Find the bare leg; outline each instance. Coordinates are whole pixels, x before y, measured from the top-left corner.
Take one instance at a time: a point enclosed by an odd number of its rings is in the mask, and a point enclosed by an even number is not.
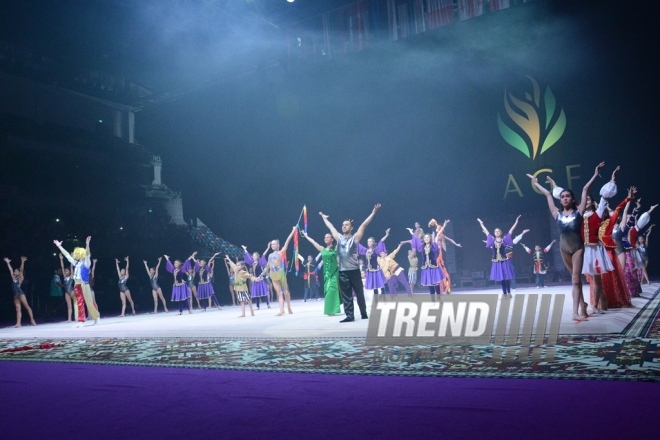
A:
[[[282,316],[285,314],[284,309],[284,297],[282,293],[282,287],[280,281],[278,281],[272,280],[273,287],[277,294],[280,307],[280,313],[277,314],[277,316]]]
[[[596,313],[603,313],[602,311],[605,307],[604,303],[605,299],[603,292],[602,277],[601,275],[593,275],[594,283],[594,303],[593,308]]]
[[[125,292],[120,292],[120,297],[122,305],[122,310],[120,316],[120,317],[124,317],[125,316],[126,302],[126,297],[124,293]]]
[[[158,312],[157,313],[158,306],[158,295],[157,291],[153,290],[152,289],[152,294],[154,302],[154,312],[152,313],[157,314]]]
[[[68,318],[66,322],[72,322],[72,300],[70,295],[69,294],[65,294],[65,302],[67,306],[67,316]]]
[[[251,299],[249,302],[248,302],[251,314],[251,316],[255,316],[254,310],[253,307]]]
[[[573,319],[577,321],[585,321],[587,316],[583,317],[579,315],[579,309],[585,301],[582,298],[582,288],[581,273],[583,261],[583,255],[584,249],[580,249],[572,255],[562,251],[561,255],[567,269],[571,275],[572,286],[573,310]],[[586,309],[586,303],[583,309]]]
[[[290,300],[290,292],[288,288],[288,285],[285,285],[284,288],[284,295],[283,295],[285,299],[288,311],[289,314],[293,314],[291,307]]]
[[[134,303],[131,297],[130,290],[127,290],[125,293],[126,297],[128,300],[131,306],[132,310],[132,314],[135,316],[136,314],[134,306]]]
[[[168,312],[168,309],[166,304],[166,300],[164,299],[162,291],[160,287],[157,289],[157,293],[160,298],[164,308],[165,312]]]
[[[245,317],[245,302],[241,301],[240,303],[241,309],[241,316],[240,314],[239,318]]]
[[[642,282],[645,278],[646,280],[646,284],[650,284],[650,282],[647,271],[648,261],[644,261],[644,266],[642,269]]]
[[[16,316],[17,320],[15,325],[14,328],[18,328],[21,327],[21,320],[22,316],[21,309],[21,304],[18,298],[14,298],[14,303],[16,312]]]
[[[623,252],[619,254],[618,253],[617,257],[619,260],[621,266],[625,271],[625,252]]]
[[[26,297],[25,295],[21,295],[19,298],[20,301],[27,311],[30,318],[31,325],[36,326],[36,322],[34,320],[33,314],[32,310],[27,302]]]
[[[197,290],[195,286],[193,286],[191,290],[192,290],[192,293],[197,303],[198,307],[198,309],[202,309],[199,298],[197,296]]]
[[[235,293],[234,286],[230,284],[229,288],[232,300],[232,306],[236,306],[236,297]]]

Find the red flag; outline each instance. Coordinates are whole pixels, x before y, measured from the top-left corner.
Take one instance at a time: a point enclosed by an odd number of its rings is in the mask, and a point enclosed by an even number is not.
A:
[[[490,11],[493,12],[508,8],[510,7],[510,0],[490,0]]]
[[[429,23],[429,28],[433,29],[450,24],[454,22],[453,4],[453,0],[427,0],[428,17]]]
[[[476,17],[482,15],[484,11],[483,4],[483,0],[458,0],[459,19],[463,20]]]

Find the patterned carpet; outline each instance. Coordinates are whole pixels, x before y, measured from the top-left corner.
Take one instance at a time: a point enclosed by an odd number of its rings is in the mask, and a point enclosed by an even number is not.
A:
[[[622,380],[660,382],[660,295],[658,290],[631,323],[619,334],[560,336],[554,351],[554,359],[548,359],[549,350],[536,349],[529,354],[519,347],[500,347],[492,345],[484,346],[383,348],[365,346],[363,338],[264,339],[228,338],[207,339],[195,338],[117,338],[78,340],[0,340],[0,361],[33,361],[218,369],[257,371],[368,375],[581,379]],[[515,354],[510,359],[506,354]]]

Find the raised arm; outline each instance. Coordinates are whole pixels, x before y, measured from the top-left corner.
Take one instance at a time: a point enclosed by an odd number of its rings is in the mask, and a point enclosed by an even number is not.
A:
[[[322,218],[326,226],[330,231],[331,234],[335,240],[339,240],[340,236],[340,234],[339,233],[328,219],[329,216],[321,212],[319,212],[319,214]]]
[[[92,279],[95,278],[95,271],[97,260],[98,259],[94,259],[92,260],[91,277]]]
[[[228,255],[225,255],[225,261],[226,261],[228,266],[231,270],[232,272],[236,272],[237,268],[236,264],[232,261]]]
[[[532,250],[525,245],[526,244],[520,243],[521,245],[529,255],[530,254],[532,253]]]
[[[71,264],[75,265],[76,263],[74,259],[72,257],[62,246],[62,242],[57,240],[52,241],[58,248],[63,255]]]
[[[320,245],[314,240],[302,231],[301,230],[301,235],[305,238],[320,252],[322,252],[323,249],[324,248]]]
[[[390,231],[391,228],[388,228],[386,231],[386,232],[383,238],[381,238],[380,242],[383,242],[388,238]]]
[[[489,231],[486,229],[483,223],[483,221],[478,218],[477,220],[479,223],[482,231],[486,236],[490,235]]]
[[[381,206],[380,204],[376,204],[373,209],[371,213],[364,221],[360,226],[354,235],[355,241],[359,242],[362,238],[366,229],[369,224],[373,219],[376,213],[380,208]]]
[[[129,274],[129,256],[125,257],[126,264],[125,271],[126,277],[128,280]]]
[[[462,247],[462,245],[458,243],[457,243],[452,239],[449,237],[445,235],[444,238],[448,241],[455,245],[457,247]]]
[[[284,244],[280,249],[281,252],[285,254],[289,244],[293,236],[294,232],[296,229],[296,227],[294,226],[291,231],[290,235],[287,238]]]
[[[116,265],[116,269],[118,277],[121,278],[119,264],[119,260],[117,259],[115,259]]]
[[[544,253],[548,253],[549,252],[553,245],[553,244],[557,241],[553,239],[551,243],[547,246],[544,249]]]
[[[65,267],[63,261],[63,256],[61,252],[59,255],[61,270],[62,270],[62,274],[64,275],[64,271]]]
[[[83,263],[85,267],[90,268],[91,266],[91,253],[90,246],[91,236],[86,237],[86,255],[84,260]]]
[[[11,260],[7,259],[9,258],[4,258],[4,260],[6,263],[10,273],[10,275],[13,279],[13,269],[10,263],[11,263]]]
[[[389,254],[388,257],[389,258],[393,259],[397,255],[401,248],[404,243],[405,242],[400,242],[396,249]]]
[[[145,268],[146,271],[149,276],[149,269],[148,264],[146,260],[143,260],[143,261]]]
[[[523,231],[520,235],[516,236],[513,240],[513,243],[514,245],[520,242],[524,235],[530,231],[529,229],[525,229],[527,230],[523,230]]]
[[[644,228],[650,221],[650,216],[651,212],[659,205],[655,205],[651,206],[649,210],[641,215],[637,221],[636,220],[635,226],[638,231]]]
[[[645,244],[648,249],[649,244],[649,240],[652,229],[655,225],[656,224],[651,224],[653,225],[650,225],[646,233],[646,244]]]
[[[19,280],[22,282],[24,278],[24,271],[25,261],[27,261],[27,257],[23,256],[21,258],[21,264],[19,270]]]
[[[580,203],[578,206],[578,211],[583,215],[586,208],[586,199],[590,188],[600,174],[600,169],[606,164],[602,161],[595,169],[594,175],[592,177],[585,185],[583,188]]]
[[[512,235],[518,224],[519,220],[521,216],[522,215],[518,215],[515,222],[514,223],[510,229],[508,233],[511,235]]]
[[[545,196],[552,216],[556,219],[558,215],[558,210],[553,199],[551,192],[549,191],[543,186],[539,183],[537,178],[530,174],[526,174],[531,180],[532,184]],[[548,176],[547,178],[550,182],[554,183]]]

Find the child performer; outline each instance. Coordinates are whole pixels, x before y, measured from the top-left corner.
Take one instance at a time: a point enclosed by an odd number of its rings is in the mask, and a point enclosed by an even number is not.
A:
[[[258,252],[254,252],[251,256],[249,253],[246,246],[242,246],[244,250],[244,260],[248,270],[252,276],[257,277],[257,273],[262,273],[268,264],[266,259],[260,256]],[[260,281],[252,281],[252,288],[251,297],[256,303],[257,310],[260,310],[260,302],[261,298],[264,298],[268,308],[270,308],[269,293],[269,288],[267,280],[263,279]]]
[[[26,298],[25,294],[20,287],[24,280],[24,266],[27,259],[24,255],[21,259],[21,266],[17,269],[13,269],[11,265],[11,260],[7,258],[3,258],[9,269],[10,274],[12,278],[12,288],[14,296],[14,304],[16,312],[16,316],[17,320],[14,328],[18,328],[21,327],[21,320],[22,316],[21,309],[21,305],[25,308],[30,318],[31,325],[35,326],[36,324],[33,315],[32,310],[28,304]]]
[[[639,296],[642,291],[637,273],[637,269],[642,268],[643,264],[636,249],[638,233],[650,222],[650,214],[658,205],[652,206],[648,212],[641,214],[638,219],[639,212],[641,209],[641,199],[638,199],[636,206],[631,216],[627,216],[625,227],[622,227],[623,233],[622,243],[624,251],[625,263],[625,272],[626,282],[632,296]]]
[[[191,307],[191,303],[189,300],[192,294],[189,289],[184,279],[184,274],[187,273],[190,268],[192,256],[182,264],[180,260],[175,260],[173,265],[170,261],[170,256],[164,255],[166,262],[166,270],[174,275],[174,282],[172,292],[171,301],[175,302],[179,302],[179,314],[182,314],[184,301],[187,304],[189,313],[192,313]]]
[[[436,232],[435,239],[438,244],[439,249],[437,262],[444,275],[444,278],[439,286],[442,294],[443,293],[451,294],[451,281],[449,272],[446,268],[443,256],[443,250],[445,253],[447,248],[446,243],[448,241],[458,247],[463,247],[444,234],[445,226],[449,223],[448,219],[442,226],[438,225],[437,220],[433,219],[429,223],[429,227],[436,226]]]
[[[614,211],[608,209],[608,216],[603,221],[599,229],[599,239],[603,244],[610,260],[615,270],[602,274],[603,293],[606,300],[601,306],[608,306],[604,309],[612,308],[631,307],[631,296],[625,282],[625,274],[619,260],[617,253],[617,247],[621,248],[617,243],[613,236],[614,228],[618,227],[618,220],[620,212],[632,199],[636,192],[636,188],[632,187],[628,189],[628,197],[621,202]]]
[[[228,276],[229,280],[229,289],[232,300],[232,306],[236,306],[236,298],[234,286],[234,280],[235,282],[234,276],[235,276],[226,260],[224,261]]]
[[[411,234],[411,247],[422,255],[421,278],[421,285],[429,288],[430,294],[440,294],[440,289],[439,285],[445,277],[442,271],[437,264],[437,260],[439,251],[438,245],[430,234],[424,234],[421,240],[410,227],[408,230]]]
[[[297,227],[293,227],[291,232],[284,244],[280,249],[280,241],[276,239],[271,242],[271,248],[273,252],[268,256],[268,264],[265,270],[265,274],[269,274],[274,288],[277,293],[280,307],[280,311],[276,316],[283,316],[285,313],[284,309],[285,301],[288,309],[289,315],[293,313],[291,309],[290,300],[290,293],[287,286],[286,279],[286,250],[296,228]]]
[[[255,316],[250,296],[246,282],[249,278],[252,282],[261,281],[263,279],[251,276],[247,270],[244,262],[234,263],[226,254],[225,259],[235,275],[235,290],[237,299],[240,303],[242,313],[239,318],[245,317],[245,308],[246,304],[249,305],[251,316]]]
[[[520,216],[518,216],[514,224],[505,236],[502,236],[502,230],[497,227],[494,231],[494,236],[489,233],[480,219],[477,219],[480,225],[482,230],[487,237],[486,247],[491,248],[493,252],[490,280],[500,282],[504,298],[511,297],[511,287],[510,280],[515,278],[515,272],[512,264],[506,255],[505,246],[513,246],[513,241],[511,236],[517,225]]]
[[[338,271],[337,252],[332,234],[329,233],[325,234],[324,239],[325,248],[321,246],[310,237],[301,231],[301,235],[309,241],[321,254],[323,271],[324,289],[324,315],[333,316],[340,313],[340,297],[338,285]]]
[[[408,252],[409,269],[408,270],[408,282],[412,290],[414,290],[414,288],[417,283],[418,262],[418,258],[414,249],[410,249]]]
[[[126,301],[127,299],[131,306],[133,315],[136,315],[133,301],[131,296],[130,291],[127,286],[127,281],[129,277],[129,257],[125,257],[126,265],[126,269],[119,269],[119,260],[115,258],[116,265],[116,269],[118,274],[119,280],[118,285],[120,294],[120,298],[122,303],[122,311],[120,317],[125,317]]]
[[[402,245],[408,242],[400,242],[397,248],[389,254],[383,249],[378,258],[378,262],[384,273],[387,281],[389,292],[391,294],[397,293],[397,282],[402,285],[408,294],[412,295],[412,289],[405,276],[404,269],[395,261],[395,257],[400,250]]]
[[[197,287],[195,283],[196,274],[195,273],[195,269],[191,263],[189,268],[186,274],[187,278],[186,280],[188,289],[192,292],[192,296],[189,300],[191,309],[193,308],[192,297],[196,299],[198,305],[198,309],[202,309],[201,303],[199,298],[197,294]],[[194,261],[194,257],[191,257],[191,260]]]
[[[534,265],[533,272],[536,277],[536,285],[537,289],[546,287],[544,282],[546,270],[545,266],[543,264],[543,255],[549,252],[552,246],[556,242],[553,240],[549,245],[544,248],[542,248],[538,245],[535,246],[533,253],[533,257]],[[532,255],[532,250],[521,243],[521,245],[525,250],[528,254]]]
[[[88,236],[86,240],[86,248],[75,248],[72,255],[67,252],[62,246],[62,242],[54,239],[54,244],[58,247],[60,251],[74,267],[74,289],[78,311],[78,323],[75,327],[83,327],[85,319],[85,304],[91,317],[94,321],[94,325],[100,321],[100,316],[93,302],[89,281],[91,262],[91,253],[89,245],[92,236]]]
[[[573,319],[577,321],[587,321],[587,305],[583,297],[582,282],[581,278],[584,252],[584,245],[580,232],[582,225],[582,215],[586,208],[588,190],[598,176],[600,170],[604,165],[604,161],[595,168],[594,174],[584,187],[582,191],[582,197],[579,205],[577,205],[573,191],[569,189],[561,191],[560,196],[561,211],[556,206],[552,194],[543,186],[538,183],[538,179],[534,175],[527,174],[533,184],[541,194],[545,195],[548,206],[553,217],[557,223],[560,234],[560,248],[563,260],[572,278]],[[581,309],[583,316],[579,316],[578,309]]]
[[[62,252],[59,255],[62,273],[63,273],[63,286],[67,308],[67,314],[68,318],[66,322],[72,322],[72,302],[75,302],[74,286],[73,271],[73,265],[68,268],[64,267]],[[74,317],[77,322],[78,319],[78,311],[77,307],[73,307],[74,312]]]
[[[158,314],[158,299],[160,298],[165,312],[168,313],[166,302],[163,295],[162,290],[158,284],[158,278],[159,268],[163,257],[159,257],[157,265],[155,268],[149,268],[146,260],[143,260],[144,265],[150,280],[150,285],[152,290],[152,294],[154,302],[154,314]]]
[[[368,238],[366,248],[358,243],[358,255],[364,256],[366,261],[366,278],[364,288],[368,290],[373,290],[374,294],[384,294],[385,277],[378,263],[378,258],[381,253],[386,253],[386,250],[384,242],[389,235],[390,229],[388,228],[384,237],[376,244],[375,239],[372,237]]]
[[[642,263],[642,267],[638,269],[638,273],[640,281],[640,284],[650,284],[650,282],[647,271],[648,262],[649,260],[647,252],[650,234],[652,229],[654,225],[651,225],[642,235],[638,236],[637,249],[640,259]],[[646,283],[644,283],[644,279],[646,279]]]
[[[317,301],[319,300],[318,283],[318,277],[316,271],[316,263],[314,260],[313,256],[309,255],[306,261],[303,259],[302,263],[304,268],[304,272],[302,273],[304,281],[304,295],[303,299],[305,303],[308,299],[311,301],[313,297]]]
[[[204,299],[208,299],[208,307],[211,307],[212,302],[220,311],[221,309],[213,288],[212,282],[214,267],[214,259],[220,253],[216,253],[209,259],[208,263],[203,259],[198,262],[195,260],[195,272],[199,274],[199,283],[197,291],[198,302],[201,299],[204,303]],[[204,309],[206,312],[207,307],[205,303]]]

